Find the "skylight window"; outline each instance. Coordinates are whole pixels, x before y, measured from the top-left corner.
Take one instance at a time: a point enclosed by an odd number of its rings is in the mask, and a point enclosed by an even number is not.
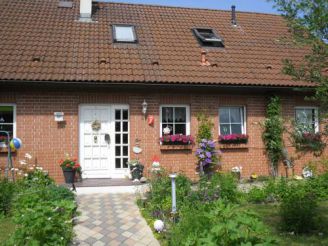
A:
[[[195,35],[203,46],[222,47],[224,47],[224,42],[222,38],[217,34],[216,34],[214,30],[209,28],[194,28],[193,31]]]
[[[133,43],[137,42],[135,27],[132,25],[113,25],[113,34],[114,42]]]

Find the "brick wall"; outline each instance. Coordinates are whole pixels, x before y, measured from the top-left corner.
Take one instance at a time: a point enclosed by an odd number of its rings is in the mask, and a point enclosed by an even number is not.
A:
[[[222,166],[223,170],[229,170],[234,166],[243,166],[243,176],[247,177],[253,172],[264,175],[268,175],[268,161],[265,154],[261,137],[262,131],[261,123],[264,119],[266,99],[264,93],[224,93],[220,91],[194,91],[190,89],[179,92],[167,89],[155,90],[136,90],[130,91],[125,89],[123,94],[121,89],[103,89],[99,90],[78,88],[72,89],[21,89],[13,89],[0,91],[0,103],[15,103],[17,108],[17,136],[23,140],[23,146],[14,157],[15,164],[19,165],[17,161],[27,152],[32,154],[43,167],[49,171],[51,176],[55,178],[58,183],[63,181],[62,172],[57,163],[67,153],[73,156],[78,156],[79,149],[78,124],[79,120],[78,116],[79,104],[104,104],[117,103],[130,105],[130,142],[132,147],[136,138],[141,139],[141,146],[143,150],[139,157],[146,167],[146,174],[151,166],[152,158],[155,154],[160,157],[161,165],[170,171],[182,171],[192,178],[196,178],[194,150],[177,150],[161,151],[159,143],[159,109],[161,104],[185,104],[190,105],[191,121],[191,134],[195,137],[197,130],[197,114],[205,110],[215,123],[214,134],[216,139],[218,135],[218,106],[237,105],[246,106],[247,118],[247,133],[250,137],[247,148],[241,149],[223,149]],[[289,94],[282,94],[283,104],[283,115],[286,120],[294,117],[294,106],[308,106],[310,102],[305,102],[302,96],[293,96]],[[154,115],[155,123],[152,127],[148,125],[141,112],[141,105],[144,99],[148,102],[148,115]],[[296,164],[296,171],[300,172],[304,164],[313,157],[310,153],[299,159]],[[59,124],[54,121],[53,112],[65,112],[65,124]],[[0,157],[0,165],[4,167],[6,154],[2,153]],[[285,141],[291,155],[293,151],[286,134]],[[284,174],[284,169],[280,168],[279,173]],[[131,150],[131,158],[136,158]]]

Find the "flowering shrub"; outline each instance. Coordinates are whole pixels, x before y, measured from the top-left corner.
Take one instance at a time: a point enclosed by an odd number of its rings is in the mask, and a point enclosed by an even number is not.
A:
[[[5,143],[7,139],[7,137],[5,136],[0,136],[0,142],[3,143],[1,142]]]
[[[215,146],[215,142],[211,140],[204,139],[199,143],[199,147],[196,151],[196,155],[198,159],[198,162],[199,168],[201,172],[203,171],[207,172],[214,168],[218,163],[219,161],[220,152],[216,151]]]
[[[231,134],[227,135],[220,135],[219,138],[219,142],[223,144],[236,144],[247,143],[248,141],[248,135],[244,134]]]
[[[320,133],[316,133],[312,131],[304,131],[298,127],[297,127],[293,133],[291,135],[292,140],[293,144],[298,151],[310,151],[314,152],[315,155],[320,155],[322,152],[326,145],[322,140],[322,134]]]
[[[194,142],[193,137],[189,135],[175,134],[177,135],[164,135],[164,136],[160,138],[160,142],[164,145],[186,145],[193,144]]]
[[[80,173],[81,173],[82,170],[80,165],[81,164],[77,163],[77,159],[76,158],[72,159],[68,156],[67,155],[66,159],[63,160],[63,159],[59,161],[59,164],[62,169],[62,170],[66,171],[75,170]]]

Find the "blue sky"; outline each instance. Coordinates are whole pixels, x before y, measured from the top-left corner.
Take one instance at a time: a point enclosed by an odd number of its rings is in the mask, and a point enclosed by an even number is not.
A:
[[[268,13],[278,13],[273,7],[272,3],[265,0],[110,0],[110,2],[120,2],[135,3],[152,4],[172,6],[192,7],[199,8],[222,9],[227,10],[231,8],[231,5],[236,5],[236,10],[243,11],[257,12]],[[107,1],[109,0],[102,0]]]

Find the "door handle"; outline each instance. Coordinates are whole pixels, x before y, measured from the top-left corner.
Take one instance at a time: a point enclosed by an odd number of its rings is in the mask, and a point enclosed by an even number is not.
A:
[[[110,143],[110,135],[109,134],[105,134],[105,140],[109,145]]]

